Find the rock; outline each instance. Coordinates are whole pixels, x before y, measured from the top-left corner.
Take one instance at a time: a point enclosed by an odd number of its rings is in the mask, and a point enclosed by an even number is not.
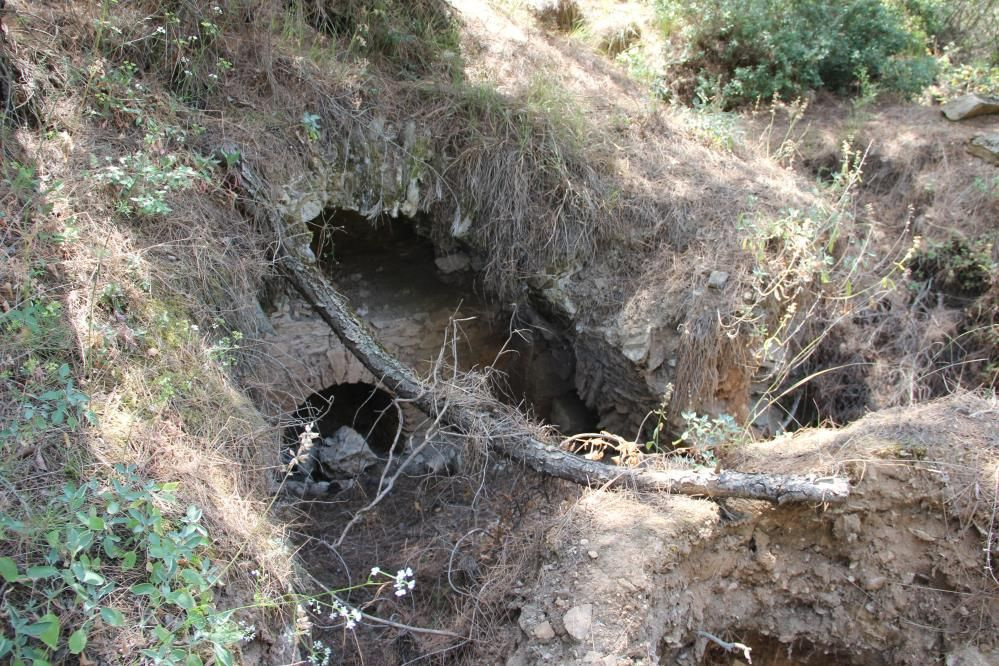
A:
[[[945,660],[946,666],[987,666],[996,664],[996,658],[999,657],[999,652],[994,650],[987,654],[983,653],[980,649],[973,646],[968,645],[953,651],[946,655]]]
[[[331,485],[329,481],[293,480],[290,479],[285,482],[283,489],[286,494],[303,499],[313,499],[323,497],[329,493]]]
[[[505,666],[530,666],[526,655],[521,652],[516,652],[508,657],[505,663]]]
[[[588,550],[587,554],[589,558],[594,560],[598,558],[599,556],[598,552],[594,550]]]
[[[573,29],[581,23],[583,19],[582,13],[576,0],[528,0],[527,8],[536,18],[540,22],[555,26],[560,30],[568,31]]]
[[[954,121],[963,120],[981,115],[999,113],[999,98],[968,94],[947,102],[941,108],[942,113],[950,120]]]
[[[645,359],[649,352],[651,345],[651,328],[647,322],[636,326],[622,326],[621,335],[621,352],[626,358],[635,363],[640,363]]]
[[[723,289],[729,278],[729,273],[724,271],[715,270],[710,273],[708,281],[708,287],[718,290]]]
[[[999,132],[993,132],[975,136],[971,141],[967,148],[968,152],[975,156],[995,165],[999,165]]]
[[[547,642],[551,640],[555,637],[555,632],[550,622],[546,620],[535,626],[532,633],[539,640],[543,642]]]
[[[563,623],[568,634],[578,641],[583,641],[589,636],[591,628],[593,608],[592,604],[586,604],[574,607],[567,612],[563,618]]]
[[[460,252],[454,254],[438,257],[435,261],[437,268],[443,273],[448,274],[460,271],[467,270],[471,264],[471,259],[465,254]]]
[[[378,463],[378,458],[371,450],[363,436],[351,428],[344,426],[336,431],[333,436],[324,438],[322,446],[318,447],[317,458],[324,472],[328,478],[350,478],[358,476],[370,467]]]
[[[869,591],[876,591],[882,588],[887,582],[887,578],[884,576],[868,576],[863,579],[862,584],[864,588]]]

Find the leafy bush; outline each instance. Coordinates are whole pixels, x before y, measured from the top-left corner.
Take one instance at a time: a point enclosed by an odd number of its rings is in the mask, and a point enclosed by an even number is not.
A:
[[[203,664],[202,655],[211,655],[218,664],[233,664],[231,648],[248,635],[248,630],[233,619],[233,612],[216,609],[213,596],[220,583],[220,568],[209,559],[210,539],[201,523],[202,511],[193,505],[179,518],[169,517],[160,509],[176,503],[176,483],[159,484],[139,478],[131,467],[116,466],[116,477],[105,487],[92,480],[80,486],[67,484],[42,511],[20,517],[0,512],[0,534],[7,545],[27,544],[27,551],[0,556],[0,573],[6,588],[0,607],[6,620],[0,634],[0,659],[14,663],[64,661],[83,652],[93,636],[125,626],[126,618],[120,607],[139,614],[137,624],[149,642],[140,652],[144,660],[166,664]]]
[[[999,96],[999,65],[989,65],[986,61],[978,60],[967,62],[960,62],[960,58],[950,49],[945,49],[944,54],[938,60],[940,70],[935,87],[932,91],[935,97],[946,101],[965,94],[973,93],[982,95]]]
[[[658,7],[664,22],[685,47],[672,71],[681,75],[680,93],[706,100],[720,98],[728,106],[760,99],[791,98],[820,87],[840,93],[847,92],[863,72],[872,81],[881,82],[885,88],[908,94],[919,92],[932,81],[934,70],[933,59],[925,55],[925,36],[907,25],[905,14],[880,0],[850,0],[832,4],[815,0],[682,0],[678,3],[659,0]]]

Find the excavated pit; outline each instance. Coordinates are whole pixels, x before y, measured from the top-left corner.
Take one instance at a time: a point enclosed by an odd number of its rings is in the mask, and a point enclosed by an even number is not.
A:
[[[575,390],[575,359],[572,348],[556,327],[531,311],[529,318],[515,308],[503,308],[489,300],[477,278],[478,259],[462,251],[440,252],[429,237],[429,222],[423,219],[381,217],[372,221],[353,211],[337,209],[327,210],[309,224],[313,234],[312,248],[321,268],[388,349],[424,376],[459,371],[490,371],[493,390],[508,403],[566,434],[593,430],[597,417],[581,400]],[[351,358],[335,359],[330,386],[356,381],[356,362]],[[405,428],[411,432],[414,419],[407,418]]]
[[[931,443],[946,442],[939,424],[953,422],[955,406],[922,414],[925,432],[912,433],[913,414],[902,415],[883,442],[878,418],[865,425],[879,435],[861,448],[849,432],[833,444],[792,451],[775,448],[748,460],[724,459],[725,468],[841,473],[849,466],[857,497],[842,507],[771,507],[762,503],[720,505],[707,499],[577,490],[557,484],[554,492],[540,478],[493,458],[475,472],[446,477],[424,473],[403,477],[382,504],[369,509],[377,474],[303,506],[309,520],[299,537],[307,567],[329,587],[347,585],[373,561],[392,567],[411,566],[429,586],[414,596],[412,608],[384,601],[372,609],[414,625],[431,625],[447,615],[462,634],[485,607],[504,638],[487,663],[738,664],[745,661],[698,637],[701,630],[753,647],[753,664],[915,664],[928,654],[941,661],[965,648],[960,640],[942,641],[941,635],[965,636],[996,623],[992,589],[968,573],[980,569],[981,539],[962,522],[929,510],[941,502],[935,478],[919,465]],[[349,211],[328,210],[312,222],[313,249],[325,273],[390,352],[425,376],[446,376],[453,371],[494,370],[493,388],[510,403],[567,434],[594,429],[597,419],[574,391],[580,364],[569,337],[531,309],[504,309],[489,302],[476,280],[477,258],[458,249],[444,250],[430,241],[427,222],[417,218],[369,220]],[[376,441],[375,426],[392,411],[378,382],[302,302],[288,296],[274,308],[272,341],[284,351],[292,381],[273,393],[299,421],[316,417],[324,441],[348,426],[364,437],[375,459],[384,458],[394,444]],[[367,655],[383,663],[404,663],[441,647],[429,638],[365,627],[358,636]],[[802,425],[814,424],[822,416],[821,391],[802,391],[802,399],[782,406]],[[963,439],[995,440],[972,416],[989,411],[980,405],[959,406],[970,429]],[[404,405],[390,427],[412,435],[428,417]],[[329,546],[360,512],[368,512],[331,560]],[[581,643],[569,613],[593,618]],[[402,640],[408,644],[406,658],[389,655]],[[350,603],[376,603],[359,593]],[[982,640],[981,654],[990,654],[990,641]]]

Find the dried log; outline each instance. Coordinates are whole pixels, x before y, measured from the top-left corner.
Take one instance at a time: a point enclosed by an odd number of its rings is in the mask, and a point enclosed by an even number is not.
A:
[[[841,477],[816,478],[805,476],[760,474],[730,471],[692,470],[653,471],[613,466],[583,458],[528,436],[500,436],[490,439],[490,446],[500,453],[541,473],[583,484],[597,483],[626,486],[646,491],[659,491],[702,496],[759,499],[780,503],[793,502],[842,502],[848,497],[850,490],[849,480]],[[431,391],[412,370],[384,349],[352,310],[347,302],[318,271],[280,248],[276,259],[280,270],[352,352],[395,394],[414,403],[429,414],[434,413],[437,404]],[[491,411],[488,402],[473,414],[467,407],[450,405],[444,420],[457,427],[467,430]]]

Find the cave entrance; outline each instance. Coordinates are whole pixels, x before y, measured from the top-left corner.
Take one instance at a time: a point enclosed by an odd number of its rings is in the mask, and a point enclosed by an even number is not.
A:
[[[397,451],[402,447],[402,439],[398,437],[400,429],[400,411],[389,393],[370,384],[359,382],[331,386],[308,397],[294,413],[295,424],[286,429],[286,440],[290,446],[296,443],[307,424],[314,424],[313,429],[321,439],[332,438],[341,427],[349,427],[364,437],[370,449],[380,457],[386,457],[393,448]]]
[[[387,350],[424,375],[429,375],[440,361],[461,371],[489,368],[497,369],[495,389],[501,398],[566,434],[593,431],[597,425],[596,413],[582,402],[575,390],[575,358],[570,342],[547,322],[532,321],[522,332],[512,333],[511,312],[488,300],[478,275],[480,264],[476,256],[462,247],[432,241],[432,221],[425,216],[391,218],[387,214],[371,220],[352,210],[328,209],[310,223],[313,250],[322,269],[370,327]]]

